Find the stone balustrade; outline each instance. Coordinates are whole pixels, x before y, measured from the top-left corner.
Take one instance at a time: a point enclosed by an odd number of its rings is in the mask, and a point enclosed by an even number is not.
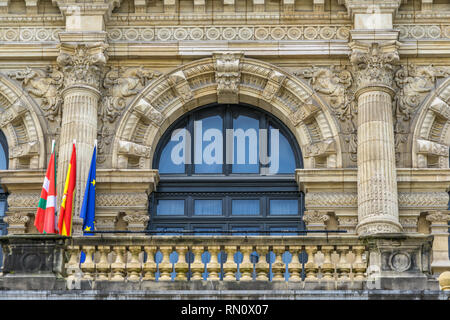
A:
[[[290,236],[277,237],[253,236],[125,236],[121,237],[103,236],[83,237],[73,238],[66,249],[66,260],[65,267],[67,280],[126,282],[136,283],[145,281],[156,282],[172,282],[206,280],[226,282],[275,282],[300,283],[311,289],[319,288],[335,289],[341,285],[361,287],[366,278],[367,260],[366,245],[355,236],[316,236]]]

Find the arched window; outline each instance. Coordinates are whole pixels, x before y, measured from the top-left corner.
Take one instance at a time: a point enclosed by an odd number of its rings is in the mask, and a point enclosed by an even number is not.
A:
[[[149,208],[150,212],[149,230],[164,233],[179,234],[185,232],[191,232],[195,234],[277,234],[294,233],[304,229],[302,218],[304,207],[304,195],[299,191],[294,177],[295,169],[303,167],[301,152],[292,133],[275,117],[262,110],[246,105],[208,105],[194,110],[179,119],[165,132],[156,149],[153,166],[159,170],[160,180],[157,190],[151,195]]]
[[[0,131],[0,170],[8,170],[8,147],[6,138],[2,131]],[[6,224],[4,221],[4,216],[7,208],[6,193],[0,185],[0,235],[5,235],[7,232]],[[0,269],[1,269],[3,262],[2,250],[0,248]]]

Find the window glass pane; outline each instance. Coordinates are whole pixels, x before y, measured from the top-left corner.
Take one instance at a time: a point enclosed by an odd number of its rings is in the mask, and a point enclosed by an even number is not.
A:
[[[232,215],[259,215],[260,213],[260,203],[259,199],[253,199],[251,200],[232,200]]]
[[[270,174],[287,173],[294,173],[296,168],[295,161],[294,153],[290,144],[287,138],[278,130],[278,143],[274,142],[274,143],[271,142],[269,146],[270,150],[271,161],[269,164],[269,170]],[[268,134],[269,136],[269,140],[276,137],[275,135],[270,132],[275,129],[270,125]]]
[[[185,173],[185,166],[186,162],[189,162],[190,148],[190,133],[185,129],[183,128],[178,131],[174,130],[171,136],[171,140],[166,144],[161,153],[158,169],[160,173]]]
[[[194,153],[195,173],[221,173],[223,166],[223,121],[221,116],[218,115],[194,121],[194,136],[195,142]]]
[[[1,145],[0,143],[0,170],[6,170],[7,168],[7,160],[5,154],[5,153],[2,146]]]
[[[6,207],[6,201],[4,200],[0,200],[0,217],[3,216],[4,216]]]
[[[222,215],[222,200],[195,200],[194,203],[194,214],[197,215]]]
[[[285,226],[280,227],[276,226],[278,227],[270,227],[270,235],[278,236],[283,235],[296,235],[295,231],[298,231],[298,228],[294,227],[287,227],[289,226],[283,227]]]
[[[298,200],[296,199],[271,199],[270,202],[270,215],[298,215]]]
[[[234,119],[233,120],[233,135],[234,155],[232,169],[232,173],[259,173],[259,120],[251,117],[241,115]]]
[[[233,231],[232,235],[260,235],[260,233],[258,231],[261,229],[258,227],[232,227],[232,231]]]
[[[157,215],[184,215],[184,200],[158,200],[157,209],[156,208]]]

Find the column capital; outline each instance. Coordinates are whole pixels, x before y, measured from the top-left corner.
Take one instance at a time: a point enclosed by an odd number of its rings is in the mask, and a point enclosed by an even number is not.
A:
[[[105,42],[63,42],[59,45],[60,53],[57,59],[57,63],[61,67],[64,74],[64,85],[65,89],[76,86],[92,87],[97,90],[100,88],[101,79],[107,59],[106,50],[108,46]]]
[[[360,90],[364,89],[368,90],[372,89],[387,91],[392,95],[394,94],[393,87],[395,66],[399,61],[399,56],[398,51],[399,43],[395,40],[391,40],[389,41],[368,43],[360,41],[354,41],[349,44],[352,51],[350,58],[350,62],[352,63],[357,86],[356,96],[358,96]]]

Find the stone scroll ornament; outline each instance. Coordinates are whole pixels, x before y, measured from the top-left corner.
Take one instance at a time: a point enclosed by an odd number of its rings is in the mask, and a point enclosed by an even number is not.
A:
[[[308,81],[309,85],[318,93],[323,96],[330,106],[334,115],[336,116],[340,123],[341,131],[348,146],[350,158],[353,162],[356,162],[357,144],[357,129],[355,124],[357,113],[357,105],[354,94],[354,82],[352,73],[348,70],[346,66],[314,66],[311,68],[303,68],[294,72],[295,76],[302,78]]]
[[[111,144],[114,134],[116,120],[121,116],[127,105],[131,100],[135,96],[152,81],[161,76],[160,72],[148,70],[141,67],[132,67],[124,69],[120,68],[114,68],[107,72],[103,81],[103,87],[105,90],[98,112],[99,120],[99,126],[97,138],[98,140],[98,154],[97,163],[104,163],[106,159],[105,153]]]
[[[9,73],[8,76],[22,82],[22,85],[28,93],[35,97],[43,99],[40,106],[46,117],[49,121],[55,121],[61,117],[61,109],[63,100],[60,94],[63,84],[64,76],[62,72],[56,68],[48,67],[44,70],[40,69],[32,69],[27,67],[25,70],[21,70]]]
[[[410,127],[411,121],[417,113],[421,104],[431,91],[434,90],[437,78],[442,78],[450,76],[450,67],[438,67],[430,65],[422,65],[408,64],[400,67],[395,74],[395,83],[398,88],[394,101],[395,110],[394,108],[395,122],[394,127],[395,137],[396,153],[401,152],[401,145],[406,142],[410,133]]]

